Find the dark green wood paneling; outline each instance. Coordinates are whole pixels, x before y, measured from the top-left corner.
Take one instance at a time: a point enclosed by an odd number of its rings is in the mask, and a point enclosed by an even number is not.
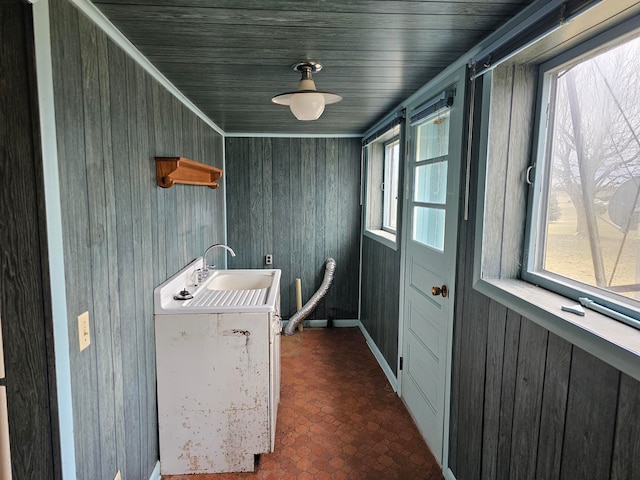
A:
[[[484,393],[481,379],[485,376],[485,362],[475,362],[474,358],[483,358],[486,354],[486,328],[481,319],[487,318],[489,310],[489,302],[480,295],[470,292],[463,314],[465,319],[466,327],[462,330],[460,340],[460,349],[468,353],[461,359],[458,388],[461,392],[465,392],[463,401],[466,408],[459,408],[457,414],[458,427],[459,431],[457,439],[458,448],[465,453],[469,461],[461,466],[462,477],[479,478],[481,467],[480,463],[482,442],[482,409],[478,409],[477,406],[482,404]],[[473,405],[477,408],[469,408]]]
[[[11,470],[14,480],[61,478],[57,427],[55,377],[53,362],[52,321],[47,263],[42,164],[35,75],[31,5],[18,1],[3,0],[0,4],[0,170],[3,182],[0,192],[0,312],[4,353],[5,375],[0,381],[0,385],[6,386],[11,454]]]
[[[52,46],[64,237],[64,250],[69,326],[75,442],[78,478],[113,478],[119,469],[125,478],[149,478],[158,458],[158,445],[153,308],[153,288],[203,252],[208,245],[224,241],[224,183],[218,190],[181,185],[165,190],[155,186],[155,156],[183,156],[222,168],[222,138],[178,101],[65,0],[54,0],[51,10]],[[77,316],[88,310],[91,328],[91,344],[85,351],[78,352]],[[223,260],[221,254],[212,254],[211,262]]]
[[[327,173],[330,169],[325,161],[318,161],[315,166],[315,178],[324,185]],[[327,158],[328,153],[327,148],[327,143],[333,141],[320,139],[316,143],[316,158],[323,159]],[[315,198],[317,205],[324,206],[328,197],[328,194],[325,188],[317,188]],[[325,222],[325,208],[316,208],[315,215],[315,221],[316,225],[323,225]],[[326,239],[324,235],[319,235],[315,237],[315,247],[317,251],[321,251],[325,249]],[[323,269],[316,266],[313,270],[316,285],[322,281]],[[324,305],[319,305],[318,315],[321,319],[326,316]]]
[[[536,471],[536,454],[540,422],[540,412],[542,400],[544,374],[547,345],[548,331],[532,322],[526,321],[522,323],[520,333],[513,422],[511,437],[511,457],[509,478],[534,478]]]
[[[131,379],[132,373],[124,369],[124,365],[132,365],[131,343],[123,339],[130,337],[133,323],[129,306],[133,301],[135,289],[133,277],[127,270],[127,265],[133,265],[132,251],[127,245],[125,236],[121,232],[131,230],[132,220],[128,206],[131,202],[129,182],[118,181],[128,177],[128,163],[114,160],[128,157],[127,111],[128,99],[126,94],[116,94],[110,97],[109,123],[111,127],[112,147],[112,165],[108,168],[112,171],[113,195],[109,201],[113,216],[109,225],[109,244],[111,252],[110,267],[110,277],[114,287],[111,291],[111,298],[118,301],[111,301],[112,354],[116,364],[114,368],[114,387],[116,418],[116,448],[118,464],[126,466],[136,456],[131,444],[127,442],[127,430],[132,428],[135,424],[131,423],[131,406],[134,384]],[[109,91],[118,92],[121,87],[122,78],[126,73],[127,64],[125,54],[113,44],[109,43],[108,52]]]
[[[488,319],[488,331],[492,335],[487,335],[486,370],[484,396],[484,411],[482,437],[482,465],[480,478],[489,480],[497,477],[497,459],[501,404],[500,400],[505,349],[505,343],[507,308],[495,301],[491,301]]]
[[[511,438],[514,419],[514,409],[516,390],[516,382],[518,358],[518,348],[522,318],[514,312],[507,311],[504,358],[500,398],[498,439],[497,448],[496,479],[509,479],[511,456]],[[493,333],[488,332],[487,337]]]
[[[340,216],[339,205],[343,202],[343,196],[349,193],[341,190],[338,185],[340,179],[337,170],[339,163],[339,155],[337,143],[333,141],[325,141],[325,156],[326,168],[325,175],[320,181],[323,186],[325,191],[324,206],[322,210],[324,217],[322,221],[324,232],[324,248],[329,251],[337,251],[340,220]],[[322,306],[322,312],[324,317],[331,314],[331,310],[327,308],[327,304],[337,306],[334,300],[338,294],[343,294],[341,282],[336,277],[334,288],[328,292],[327,299]],[[343,258],[341,265],[337,267],[347,272],[345,258]],[[353,188],[355,189],[359,183],[359,179],[354,179]],[[357,300],[356,300],[354,312],[356,315],[352,318],[357,318]],[[357,256],[358,249],[352,250]],[[355,156],[352,161],[357,162],[358,160]]]
[[[367,236],[363,236],[361,286],[361,322],[384,357],[392,371],[397,375],[398,349],[400,268],[401,260],[400,251],[396,251]]]
[[[472,277],[474,233],[471,222],[459,222],[458,231],[457,266],[457,273],[455,277],[456,285],[455,291],[454,316],[455,320],[453,328],[453,355],[456,360],[461,359],[459,351],[462,347],[464,335],[468,329],[465,325],[467,316],[463,313],[467,307],[464,293],[471,288],[470,284]],[[449,462],[453,470],[458,471],[457,464],[462,468],[466,468],[466,462],[458,463],[458,451],[465,451],[457,447],[458,443],[466,441],[467,432],[461,429],[460,415],[465,415],[465,408],[459,408],[459,402],[452,401],[450,407],[450,422],[449,441],[450,445]],[[451,398],[459,398],[459,392],[466,388],[461,384],[464,378],[462,365],[460,361],[452,361]],[[473,88],[477,92],[481,91],[482,78],[470,86],[469,93]],[[476,118],[481,112],[476,108]],[[471,184],[472,191],[476,185]],[[471,167],[476,168],[475,162]]]
[[[130,233],[133,229],[134,218],[132,212],[133,197],[130,183],[121,179],[130,177],[130,163],[116,160],[129,158],[130,142],[128,130],[129,96],[123,84],[127,77],[132,66],[126,59],[125,55],[113,45],[110,49],[112,91],[117,92],[120,88],[122,93],[112,97],[112,125],[115,192],[117,257],[116,261],[119,281],[118,304],[118,316],[113,320],[119,328],[120,343],[119,356],[113,359],[118,363],[117,368],[122,374],[122,417],[117,420],[123,424],[124,436],[116,445],[125,456],[117,458],[118,463],[126,472],[139,470],[140,449],[135,445],[139,442],[140,420],[136,410],[139,399],[138,388],[139,381],[137,363],[135,355],[136,346],[135,275],[130,269],[135,263],[134,252],[131,244]]]
[[[566,402],[568,390],[572,345],[568,342],[553,334],[549,334],[542,406],[541,411],[540,428],[537,457],[537,465],[536,474],[537,478],[559,478],[565,422],[566,408]]]
[[[588,478],[593,480],[610,479],[610,467],[613,450],[620,377],[620,372],[580,349],[574,347],[569,383],[560,479]],[[635,422],[639,419],[628,419]]]
[[[454,330],[451,412],[450,465],[457,480],[484,479],[490,480],[583,478],[630,479],[638,475],[638,450],[640,443],[640,423],[637,412],[639,383],[504,306],[473,290],[471,266],[474,262],[476,210],[472,207],[468,221],[460,220],[457,296]],[[510,128],[522,129],[532,115],[531,95],[534,83],[516,79],[526,71],[516,71],[505,67],[494,72],[494,90],[498,90],[492,108],[495,135],[491,145],[491,162],[503,162],[501,167],[495,168],[490,180],[507,189],[509,155],[526,158],[528,150],[511,135]],[[506,207],[504,199],[497,195],[486,213],[499,219],[498,223],[507,225],[522,214],[522,205]],[[498,277],[501,272],[513,273],[518,253],[511,250],[521,250],[521,237],[509,235],[504,248],[510,249],[507,264],[501,265],[497,254],[489,268]],[[477,157],[471,163],[471,205],[477,197]],[[484,239],[500,245],[492,231]],[[519,101],[511,101],[514,91]]]
[[[264,255],[273,254],[273,268],[282,269],[281,290],[282,314],[286,319],[295,312],[295,278],[301,278],[303,303],[313,295],[323,279],[325,259],[332,257],[336,260],[337,266],[332,287],[308,319],[357,319],[358,292],[360,147],[358,138],[226,138],[226,153],[228,242],[238,255],[229,264],[234,268],[265,268]]]
[[[612,470],[611,479],[616,480],[631,480],[640,478],[640,383],[622,373],[621,378],[616,425],[614,452],[612,460]]]
[[[66,81],[56,84],[56,125],[60,162],[61,194],[64,251],[66,276],[67,302],[72,384],[81,388],[73,388],[72,399],[74,410],[74,422],[76,459],[79,474],[85,476],[91,472],[101,476],[100,456],[98,448],[92,453],[92,446],[99,445],[98,397],[94,392],[97,386],[95,348],[78,352],[78,339],[77,316],[89,309],[92,299],[90,257],[88,192],[85,159],[84,110],[82,88],[82,54],[77,11],[61,3],[61,8],[52,10],[56,13],[52,19],[51,30],[54,52],[56,39],[65,45],[64,53],[53,64],[54,79],[62,77]],[[95,341],[95,316],[91,315],[91,333]]]
[[[100,445],[115,445],[115,423],[112,351],[109,296],[95,293],[109,290],[108,267],[108,249],[106,245],[105,225],[106,209],[105,182],[91,182],[87,188],[88,226],[88,256],[87,287],[93,287],[90,293],[91,299],[87,298],[92,321],[93,348],[83,353],[92,355],[91,361],[95,363],[95,389],[98,395],[92,400],[91,421],[98,421],[98,427],[92,432],[93,436],[83,448],[96,442]],[[95,26],[87,22],[78,22],[79,35],[83,40],[80,46],[81,54],[81,71],[82,83],[76,86],[82,91],[85,156],[77,159],[85,161],[86,179],[104,178],[104,164],[111,161],[111,151],[102,139],[110,133],[109,125],[102,126],[102,105],[108,105],[109,97],[107,90],[101,99],[101,86],[104,93],[105,82],[100,82],[101,72],[101,64],[107,57],[101,53],[107,47],[103,42],[98,46],[99,32]],[[102,478],[108,477],[117,465],[116,456],[116,449],[101,449],[99,457],[92,451],[84,448],[85,458],[93,458],[97,465]]]
[[[317,274],[319,265],[315,265],[315,241],[305,238],[304,232],[314,228],[316,221],[316,210],[323,210],[317,202],[316,196],[318,183],[315,166],[317,161],[315,145],[317,142],[300,141],[300,149],[299,162],[292,162],[291,174],[301,178],[294,188],[292,184],[294,198],[300,198],[299,208],[294,210],[296,219],[295,224],[300,226],[300,230],[296,228],[294,237],[299,244],[293,249],[299,253],[294,263],[300,265],[300,278],[306,278],[315,279],[315,284],[319,286]],[[314,292],[313,287],[309,289],[310,285],[306,284],[307,290],[303,292],[303,299],[309,299]],[[324,301],[323,307],[328,303],[336,302],[334,297],[331,302]],[[327,318],[327,312],[317,318]],[[343,231],[348,232],[349,227]],[[347,265],[342,265],[343,270],[346,266]],[[320,142],[325,142],[321,138]],[[350,181],[353,177],[348,177]],[[338,288],[337,284],[333,287]]]
[[[283,315],[290,316],[295,310],[295,285],[292,279],[292,270],[298,267],[292,263],[293,237],[293,225],[291,212],[299,207],[298,201],[293,202],[290,192],[290,182],[296,180],[290,178],[289,162],[298,160],[290,157],[290,144],[293,139],[273,139],[271,143],[272,159],[272,175],[271,180],[273,184],[271,201],[273,210],[273,243],[274,267],[282,269],[281,284],[281,310]],[[242,231],[246,228],[246,223],[242,221],[246,214],[246,204],[235,212],[244,212],[237,216],[228,204],[228,210],[227,224],[239,228],[239,236],[233,237],[229,233],[229,241],[233,243],[232,238],[242,242],[243,235]],[[244,191],[239,189],[236,183],[232,184],[230,179],[228,184],[229,198],[237,196],[241,199],[245,198]],[[227,170],[234,170],[236,163],[241,164],[246,161],[246,157],[230,157],[227,152]],[[249,140],[240,140],[226,139],[226,145],[245,144],[247,154]],[[259,267],[264,263],[260,256],[243,264]],[[323,238],[322,234],[318,235],[314,234],[309,239]],[[248,176],[254,174],[247,169],[244,173]],[[269,203],[270,199],[264,199],[265,203]],[[269,143],[269,139],[265,139],[264,143]],[[265,232],[268,239],[269,234]]]
[[[452,390],[456,392],[456,397],[464,392],[460,402],[451,409],[454,422],[450,443],[458,446],[452,449],[452,464],[458,465],[456,471],[469,478],[479,478],[481,473],[482,445],[483,410],[477,407],[482,404],[485,393],[483,386],[486,371],[492,367],[474,359],[486,357],[488,349],[493,345],[487,342],[487,328],[482,319],[487,318],[491,312],[499,318],[499,309],[486,298],[472,290],[473,272],[473,249],[474,237],[471,222],[461,222],[459,226],[458,271],[456,278],[455,318],[460,320],[454,324],[454,352],[465,352],[453,366],[454,376]],[[488,413],[496,416],[503,413],[498,409]],[[460,456],[462,461],[458,461],[458,452],[462,452]],[[497,441],[493,448],[498,448]],[[475,88],[480,88],[476,83]]]

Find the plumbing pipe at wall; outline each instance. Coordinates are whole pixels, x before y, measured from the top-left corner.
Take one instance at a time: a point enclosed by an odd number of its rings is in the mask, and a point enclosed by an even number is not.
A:
[[[316,308],[320,301],[326,294],[332,282],[336,266],[336,261],[330,257],[325,261],[325,272],[323,280],[320,286],[306,304],[290,318],[284,330],[284,334],[288,336],[293,334],[298,324],[301,322]]]

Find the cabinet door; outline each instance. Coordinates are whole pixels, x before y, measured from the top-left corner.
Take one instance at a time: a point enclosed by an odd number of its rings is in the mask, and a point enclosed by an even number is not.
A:
[[[185,474],[254,471],[254,454],[266,453],[270,450],[269,413],[269,360],[270,350],[268,313],[255,314],[228,314],[156,315],[156,345],[161,474]]]

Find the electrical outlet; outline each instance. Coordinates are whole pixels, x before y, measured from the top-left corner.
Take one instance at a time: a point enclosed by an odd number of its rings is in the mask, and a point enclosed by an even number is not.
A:
[[[273,263],[273,256],[272,254],[268,254],[266,255],[265,256],[265,265],[272,265]]]
[[[115,476],[114,479],[115,480],[121,480],[121,473],[118,469],[118,471]]]
[[[79,344],[80,352],[86,348],[90,345],[90,331],[89,316],[89,312],[87,311],[78,316],[78,324]]]

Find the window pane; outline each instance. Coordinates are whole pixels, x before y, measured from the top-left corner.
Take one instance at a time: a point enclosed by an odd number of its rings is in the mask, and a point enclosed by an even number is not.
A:
[[[414,210],[413,240],[434,248],[440,251],[444,251],[445,215],[445,209],[416,206]]]
[[[383,230],[384,229],[395,233],[397,226],[397,208],[398,186],[399,158],[399,140],[396,140],[386,145],[385,150],[385,167],[384,192]]]
[[[447,161],[440,161],[430,164],[418,166],[415,170],[415,179],[414,200],[418,202],[445,204],[446,200],[447,174]]]
[[[437,113],[427,121],[417,127],[416,152],[416,161],[422,161],[447,155],[448,153],[450,111],[446,110]]]
[[[547,134],[550,143],[548,193],[543,205],[545,213],[543,251],[538,253],[539,266],[546,271],[629,298],[640,298],[640,259],[639,255],[640,183],[640,41],[635,39],[552,74],[550,130]]]
[[[396,248],[396,235],[400,221],[397,217],[398,205],[398,185],[400,161],[400,151],[401,125],[399,124],[385,132],[366,146],[365,155],[365,199],[364,218],[366,235],[377,239],[386,245]]]

